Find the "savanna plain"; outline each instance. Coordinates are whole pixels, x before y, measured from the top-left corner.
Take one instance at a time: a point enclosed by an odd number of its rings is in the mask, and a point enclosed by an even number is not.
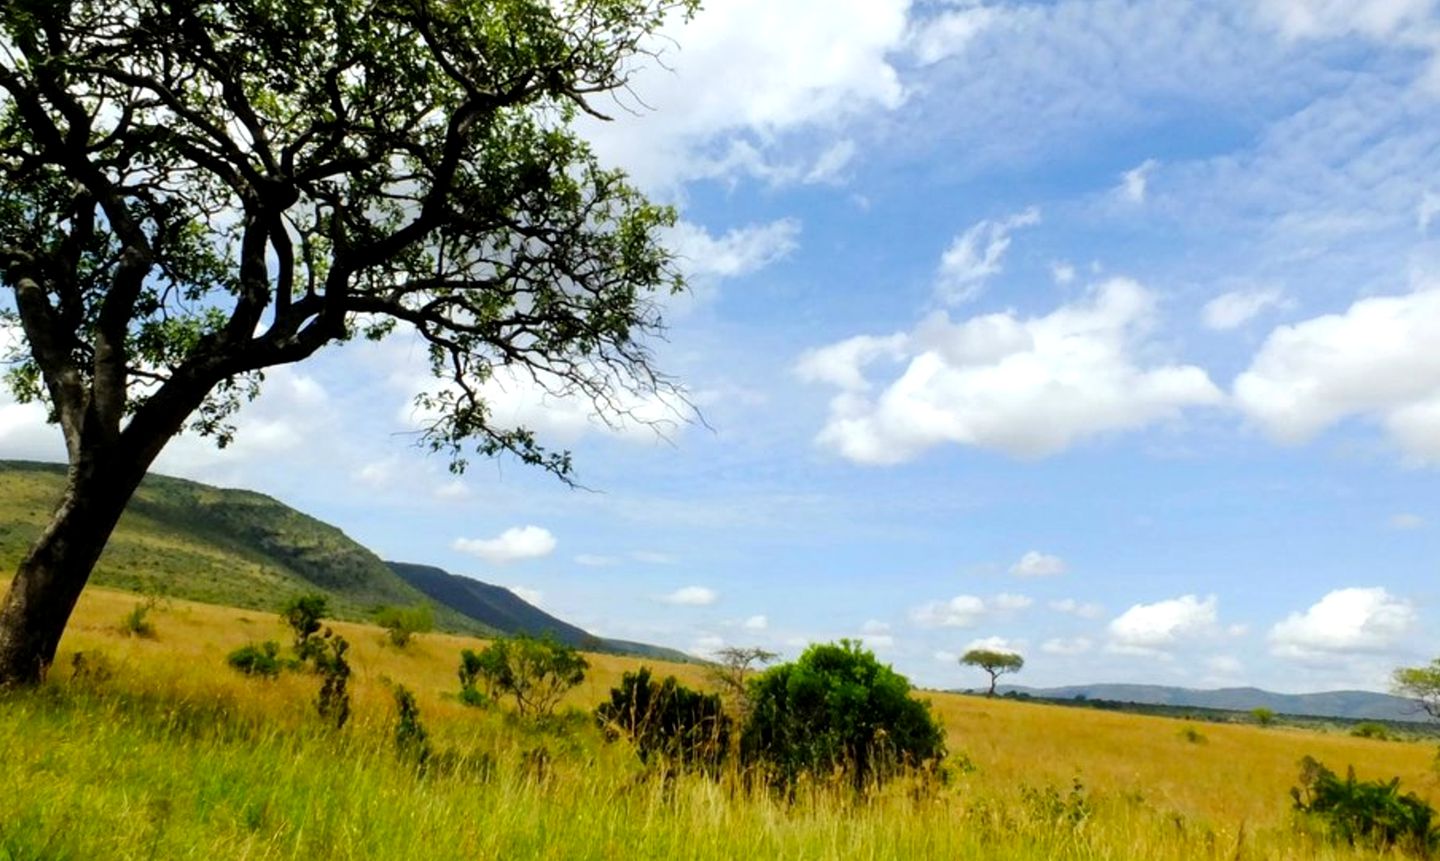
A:
[[[587,714],[641,660],[593,654],[585,681],[567,694],[560,717],[549,722],[521,721],[502,707],[468,708],[457,697],[457,654],[480,640],[431,632],[397,650],[378,627],[335,621],[351,647],[353,717],[340,731],[322,724],[315,711],[317,679],[301,671],[262,681],[229,669],[225,656],[242,644],[287,636],[277,614],[170,599],[150,611],[151,637],[127,636],[121,622],[142,599],[132,593],[93,587],[85,593],[45,686],[0,696],[0,859],[174,858],[305,859],[595,858],[1334,859],[1408,856],[1331,841],[1295,820],[1289,795],[1303,755],[1341,771],[1352,764],[1361,779],[1400,777],[1403,788],[1430,802],[1440,797],[1434,740],[1386,741],[1294,727],[1198,722],[938,692],[922,692],[945,727],[949,752],[942,777],[896,779],[858,794],[842,782],[803,781],[792,794],[748,786],[740,773],[665,775],[641,764],[624,742],[608,743]],[[421,768],[395,750],[395,685],[413,690],[431,746],[446,753],[444,768]],[[704,666],[645,661],[658,674],[673,674],[688,686],[708,687]]]

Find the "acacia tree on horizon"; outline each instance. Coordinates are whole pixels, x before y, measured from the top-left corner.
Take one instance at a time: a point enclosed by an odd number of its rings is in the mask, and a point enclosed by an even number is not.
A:
[[[990,649],[977,648],[967,651],[959,660],[959,664],[980,668],[990,676],[990,685],[987,693],[987,697],[994,697],[999,676],[1009,673],[1016,673],[1024,666],[1023,656],[1012,652]]]
[[[530,381],[553,394],[588,398],[608,421],[623,420],[635,397],[682,393],[654,367],[646,341],[662,329],[656,294],[683,287],[660,233],[675,217],[599,164],[570,122],[602,95],[622,91],[635,60],[653,55],[653,33],[668,16],[693,14],[696,0],[18,0],[0,6],[0,280],[14,301],[0,304],[0,324],[23,335],[5,380],[20,400],[42,402],[65,440],[68,468],[64,491],[49,523],[20,563],[0,609],[0,688],[43,679],[78,596],[136,487],[169,440],[186,428],[228,444],[236,411],[258,392],[263,369],[304,360],[326,345],[409,330],[426,345],[436,386],[416,397],[429,419],[423,442],[462,471],[467,454],[510,454],[570,482],[570,455],[546,449],[529,430],[493,422],[482,388],[497,372]]]

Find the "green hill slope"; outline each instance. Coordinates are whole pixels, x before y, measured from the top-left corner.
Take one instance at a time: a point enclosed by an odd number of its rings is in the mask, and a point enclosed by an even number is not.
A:
[[[293,595],[319,590],[331,596],[333,613],[342,618],[366,619],[378,606],[429,603],[435,607],[437,624],[447,630],[478,634],[495,633],[493,628],[432,600],[394,574],[379,558],[335,528],[255,492],[217,488],[184,480],[152,475],[142,483],[98,563],[91,583],[245,608],[273,610]],[[64,466],[0,460],[0,572],[10,573],[43,527],[62,491]]]
[[[627,641],[599,638],[524,601],[508,589],[450,573],[437,567],[399,562],[388,562],[389,567],[399,576],[437,602],[506,632],[554,636],[558,641],[590,650],[684,662],[693,660],[690,656],[676,650]]]

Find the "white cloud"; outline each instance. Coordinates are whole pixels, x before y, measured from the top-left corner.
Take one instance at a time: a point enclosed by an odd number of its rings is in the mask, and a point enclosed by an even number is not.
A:
[[[843,173],[853,160],[858,148],[853,140],[839,140],[820,154],[804,180],[807,183],[837,183],[842,177]]]
[[[1427,190],[1423,194],[1416,210],[1416,222],[1419,232],[1423,235],[1428,235],[1430,225],[1437,214],[1440,214],[1440,194]]]
[[[743,621],[741,627],[747,630],[756,631],[762,631],[768,629],[768,618],[764,615],[757,614],[749,617]]]
[[[1440,462],[1440,364],[1434,361],[1435,339],[1440,330],[1440,288],[1432,287],[1403,295],[1358,299],[1344,314],[1331,314],[1276,328],[1234,386],[1235,400],[1248,416],[1272,436],[1283,443],[1300,443],[1347,417],[1362,416],[1379,420],[1406,454],[1419,462]]]
[[[1122,197],[1129,202],[1135,204],[1145,203],[1149,179],[1158,166],[1158,162],[1153,159],[1148,159],[1140,165],[1124,173],[1118,190]]]
[[[1051,264],[1051,272],[1052,278],[1057,285],[1066,286],[1074,282],[1077,274],[1074,265],[1067,262],[1058,261]]]
[[[673,592],[660,598],[663,603],[682,606],[709,606],[717,602],[719,596],[717,592],[712,589],[701,586],[689,586],[680,588]]]
[[[694,656],[706,659],[712,658],[718,651],[727,645],[723,637],[711,634],[696,637],[687,651]]]
[[[912,29],[909,41],[910,50],[921,64],[932,64],[963,52],[972,41],[995,20],[998,13],[995,9],[976,5],[946,11]]]
[[[1141,366],[1134,350],[1153,313],[1154,298],[1135,281],[1113,278],[1076,303],[1062,306],[1044,317],[1021,319],[1010,313],[988,314],[953,323],[944,312],[929,316],[912,334],[860,341],[852,339],[806,354],[799,365],[801,376],[841,385],[842,392],[832,399],[830,417],[816,439],[855,463],[893,464],[911,460],[929,448],[948,442],[1002,451],[1013,456],[1035,458],[1057,453],[1084,439],[1110,432],[1136,429],[1179,416],[1185,407],[1220,404],[1224,397],[1201,368],[1190,365]],[[908,356],[908,367],[878,394],[871,397],[863,366],[886,353]]]
[[[393,458],[366,464],[354,473],[354,479],[358,482],[372,488],[383,488],[390,484],[398,464]]]
[[[1281,309],[1290,307],[1294,304],[1277,287],[1231,291],[1218,296],[1206,303],[1202,312],[1203,323],[1209,328],[1215,330],[1229,330],[1237,328],[1269,309]]]
[[[468,498],[471,494],[469,487],[459,478],[443,483],[434,490],[434,495],[440,499],[453,501]]]
[[[1020,213],[998,220],[982,220],[955,238],[942,256],[936,277],[936,295],[943,303],[955,305],[970,301],[980,293],[989,279],[1002,271],[1003,258],[1011,242],[1010,233],[1016,229],[1038,224],[1040,220],[1039,210],[1033,207]]]
[[[1213,635],[1217,630],[1217,599],[1213,594],[1202,600],[1194,595],[1185,595],[1178,598],[1160,601],[1152,604],[1136,604],[1111,622],[1108,628],[1111,651],[1135,654],[1162,654],[1188,640]]]
[[[1046,640],[1041,646],[1041,650],[1048,654],[1067,656],[1072,656],[1086,653],[1093,648],[1093,643],[1090,639],[1082,637],[1074,638],[1054,638]]]
[[[699,225],[682,221],[669,231],[665,238],[666,245],[676,254],[680,266],[691,279],[732,278],[750,274],[788,255],[797,248],[802,225],[796,219],[786,218],[764,224],[732,229],[717,238]]]
[[[1409,602],[1391,595],[1383,588],[1348,588],[1332,591],[1302,613],[1293,613],[1273,627],[1269,637],[1273,652],[1279,656],[1304,659],[1330,655],[1385,651],[1411,630],[1417,619],[1417,614]]]
[[[995,596],[992,600],[993,605],[996,609],[1004,611],[1016,611],[1028,608],[1033,604],[1033,599],[1024,595],[1009,593],[1002,593]]]
[[[882,621],[872,619],[866,621],[861,628],[862,633],[867,634],[884,634],[889,632],[891,628],[889,624]]]
[[[476,556],[493,564],[506,564],[517,561],[539,558],[549,555],[556,548],[557,540],[549,530],[538,526],[528,525],[508,528],[495,538],[485,539],[457,538],[452,545],[453,549]]]
[[[585,121],[580,126],[604,160],[624,167],[649,189],[672,189],[689,180],[708,177],[725,179],[746,174],[777,182],[829,181],[826,168],[838,171],[839,154],[829,149],[818,157],[794,153],[794,136],[807,130],[833,131],[849,119],[900,106],[905,90],[887,56],[905,40],[909,0],[731,0],[705,5],[690,23],[672,19],[655,42],[664,57],[635,70],[629,87],[636,98],[625,102],[612,123]]]
[[[1012,575],[1025,578],[1056,576],[1064,574],[1068,568],[1063,558],[1033,550],[1024,554],[1009,570]]]
[[[1390,528],[1398,530],[1411,530],[1418,529],[1424,526],[1426,522],[1424,518],[1418,515],[1411,513],[1399,513],[1392,516],[1388,521]]]
[[[1082,602],[1069,598],[1049,602],[1048,606],[1054,611],[1071,615],[1086,619],[1097,619],[1104,615],[1104,607],[1097,603]]]
[[[971,627],[978,623],[986,614],[988,608],[982,598],[970,595],[959,595],[947,601],[930,602],[915,609],[910,616],[918,624],[929,627]]]
[[[972,640],[965,647],[966,652],[977,649],[1021,655],[1024,645],[1023,641],[1013,641],[997,636],[992,636]]]
[[[535,589],[517,585],[511,585],[509,590],[524,601],[536,607],[540,607],[544,597],[544,592]]]

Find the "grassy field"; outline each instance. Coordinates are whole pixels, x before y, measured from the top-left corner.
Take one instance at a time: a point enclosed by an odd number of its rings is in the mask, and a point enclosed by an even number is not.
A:
[[[742,789],[734,778],[663,781],[647,776],[623,745],[608,745],[582,720],[561,731],[521,725],[499,710],[469,710],[454,700],[457,653],[475,640],[431,633],[403,652],[384,645],[380,629],[342,622],[336,626],[353,644],[355,717],[343,732],[327,731],[312,714],[316,678],[295,672],[272,682],[248,680],[225,667],[224,654],[247,641],[287,638],[274,614],[175,601],[152,612],[155,639],[126,637],[119,622],[139,598],[97,587],[86,592],[45,689],[0,697],[0,860],[109,858],[620,859],[642,858],[1282,859],[1391,857],[1320,842],[1293,827],[1287,792],[1306,753],[1341,771],[1352,763],[1362,777],[1397,777],[1424,798],[1439,800],[1433,745],[1369,740],[1305,730],[1197,723],[1200,742],[1186,738],[1184,721],[943,694],[929,695],[948,732],[954,780],[933,792],[900,780],[862,800],[826,786],[805,786],[792,803]],[[452,766],[421,774],[394,753],[390,685],[397,681],[414,690],[435,747],[455,752]],[[589,679],[568,698],[574,708],[591,708],[636,660],[594,654]],[[70,678],[76,651],[109,665],[112,677],[102,682]],[[653,665],[691,684],[704,684],[702,667]]]

